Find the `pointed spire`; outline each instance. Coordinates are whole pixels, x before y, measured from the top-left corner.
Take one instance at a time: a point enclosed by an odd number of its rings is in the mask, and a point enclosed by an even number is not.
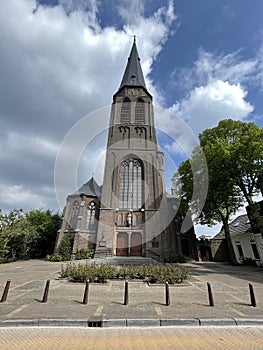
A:
[[[136,43],[136,37],[134,34],[134,39],[133,44],[128,61],[121,84],[119,89],[120,89],[124,86],[140,86],[146,88],[145,82],[141,66],[137,48]]]

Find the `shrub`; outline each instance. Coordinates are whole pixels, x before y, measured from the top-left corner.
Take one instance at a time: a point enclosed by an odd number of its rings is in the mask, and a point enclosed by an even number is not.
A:
[[[149,268],[147,267],[150,265],[142,265],[138,266],[136,270],[138,271],[136,271],[137,275],[137,278],[141,279],[145,279],[147,276],[149,272]]]
[[[51,262],[60,262],[66,259],[63,259],[63,256],[57,253],[55,254],[54,254],[50,256],[46,256],[46,260],[50,259],[48,260]]]
[[[96,282],[103,283],[107,282],[107,279],[112,279],[116,276],[117,272],[117,268],[111,265],[107,264],[96,265],[95,263],[91,264],[70,264],[72,263],[66,265],[66,268],[62,265],[60,274],[61,278],[70,278],[71,281],[76,282],[85,282],[88,278],[92,282]]]
[[[128,278],[129,274],[129,267],[127,266],[124,266],[120,267],[120,268],[118,272],[118,277],[122,277],[124,279]]]
[[[118,268],[108,264],[96,265],[95,263],[91,264],[76,264],[68,263],[65,268],[62,265],[60,274],[62,278],[68,278],[72,281],[77,282],[84,282],[88,279],[92,282],[106,283],[108,279],[118,278],[122,277],[124,279],[147,279],[151,283],[165,283],[167,280],[170,284],[181,283],[188,277],[188,269],[179,265],[175,266],[171,264],[161,265],[152,265],[130,266],[125,266]]]
[[[70,234],[67,234],[63,239],[60,246],[58,253],[56,253],[52,255],[48,255],[45,257],[45,261],[58,262],[63,261],[67,261],[71,259],[71,255],[73,244],[73,239]]]
[[[70,260],[71,256],[71,254],[73,246],[73,237],[72,239],[71,234],[67,234],[63,239],[59,248],[59,253],[63,258],[63,260]]]
[[[95,251],[92,249],[82,248],[76,252],[75,259],[78,260],[86,259],[90,259],[94,258]]]
[[[170,263],[183,263],[187,262],[187,257],[180,253],[177,253],[175,252],[173,253],[169,256],[168,261]]]
[[[113,279],[116,275],[116,267],[113,266],[108,264],[101,264],[103,265],[98,265],[96,270],[96,274],[97,280],[99,283],[103,283],[107,282],[107,279]]]

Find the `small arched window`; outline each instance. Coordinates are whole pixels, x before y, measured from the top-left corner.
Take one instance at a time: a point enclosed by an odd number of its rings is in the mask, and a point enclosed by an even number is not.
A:
[[[130,101],[127,97],[125,98],[124,99],[121,108],[120,123],[123,124],[129,124],[130,122]]]
[[[77,228],[77,224],[79,212],[79,203],[76,199],[73,204],[72,207],[70,221],[70,227],[75,230]]]
[[[137,101],[135,108],[135,123],[140,124],[145,124],[145,106],[144,102],[140,97]]]
[[[94,231],[95,229],[95,223],[96,205],[93,201],[89,203],[87,214],[86,227],[87,231],[88,230]]]
[[[122,162],[120,170],[120,186],[119,193],[120,205],[119,203],[120,208],[124,208],[137,209],[141,208],[142,204],[142,167],[141,162],[137,159],[130,159]]]

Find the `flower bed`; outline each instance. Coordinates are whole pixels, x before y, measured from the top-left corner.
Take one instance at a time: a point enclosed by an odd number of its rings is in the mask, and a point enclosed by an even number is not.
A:
[[[146,280],[151,283],[162,283],[169,282],[170,284],[181,283],[188,277],[188,272],[187,268],[180,265],[165,264],[161,265],[155,265],[125,266],[120,267],[107,264],[98,265],[94,263],[90,264],[70,263],[65,266],[62,265],[60,274],[62,278],[67,278],[71,281],[78,282],[84,282],[88,279],[92,282],[106,283],[108,279],[137,279]]]

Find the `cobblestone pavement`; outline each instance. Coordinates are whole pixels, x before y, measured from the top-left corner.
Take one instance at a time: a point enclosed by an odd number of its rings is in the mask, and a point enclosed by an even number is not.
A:
[[[263,349],[263,327],[199,327],[147,328],[128,328],[94,329],[90,328],[86,329],[72,328],[53,328],[4,328],[0,329],[0,349],[3,350],[52,350],[73,350],[91,349],[102,350],[114,349],[137,350],[141,350],[145,349],[154,350],[167,350],[171,349],[184,350],[207,350],[211,349],[216,350],[259,350]]]
[[[149,285],[145,282],[129,282],[129,306],[123,306],[124,286],[124,281],[110,281],[106,284],[91,284],[88,305],[82,305],[85,284],[68,282],[59,278],[61,263],[53,263],[35,260],[0,265],[0,299],[7,279],[11,279],[11,286],[6,303],[0,303],[0,320],[56,318],[85,319],[101,318],[106,319],[150,318],[155,319],[190,318],[252,318],[263,319],[263,268],[248,266],[230,266],[226,264],[196,262],[187,264],[191,278],[181,285],[170,286],[170,297],[171,303],[170,307],[165,306],[165,289],[163,285]],[[51,280],[48,302],[43,304],[41,302],[45,285],[47,279]],[[257,307],[251,307],[248,284],[253,284],[257,302]],[[207,282],[210,282],[214,297],[215,307],[209,307],[207,289]]]

